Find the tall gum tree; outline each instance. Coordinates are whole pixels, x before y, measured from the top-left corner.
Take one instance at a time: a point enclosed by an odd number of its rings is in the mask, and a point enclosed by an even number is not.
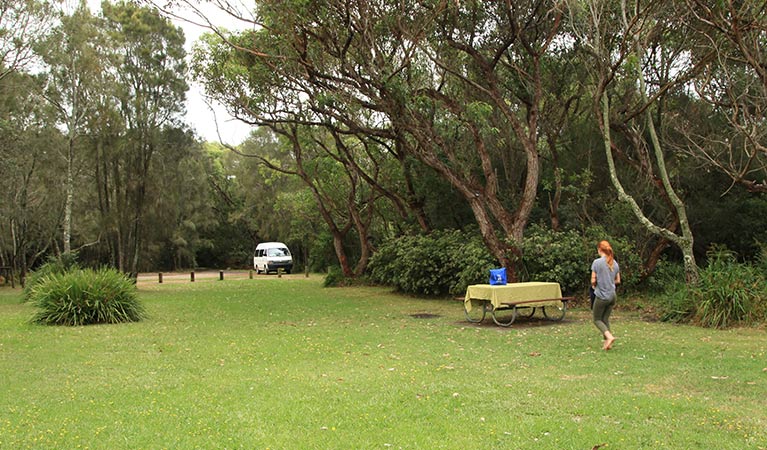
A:
[[[445,178],[470,206],[486,245],[500,262],[511,270],[511,280],[516,278],[515,263],[523,233],[535,202],[540,174],[538,138],[543,90],[541,61],[548,53],[560,27],[561,13],[554,1],[498,2],[425,2],[414,5],[408,2],[358,3],[331,0],[308,7],[300,1],[287,8],[285,2],[261,2],[251,21],[263,31],[232,37],[218,29],[223,42],[242,56],[239,67],[224,64],[218,70],[200,71],[210,94],[220,96],[234,112],[246,119],[251,112],[285,105],[264,103],[265,98],[251,86],[242,87],[252,73],[269,74],[275,87],[291,92],[292,101],[311,102],[317,115],[333,119],[351,130],[391,141]],[[512,159],[521,162],[514,172],[499,180],[499,161]],[[252,94],[235,97],[222,95],[227,91]]]
[[[86,132],[87,118],[93,113],[97,90],[103,87],[102,75],[106,72],[103,63],[108,60],[100,43],[104,41],[102,29],[84,1],[81,1],[72,12],[62,11],[60,23],[38,47],[46,67],[46,72],[43,77],[42,95],[53,107],[66,136],[66,148],[63,152],[66,163],[65,198],[63,220],[63,253],[71,252],[71,244],[75,183],[78,167],[75,151],[77,141]]]
[[[121,180],[122,191],[111,193],[116,197],[111,203],[118,211],[118,219],[113,223],[117,227],[118,243],[118,264],[120,269],[134,274],[138,271],[140,254],[142,249],[143,222],[147,203],[147,191],[151,165],[161,139],[162,127],[177,125],[184,110],[185,95],[188,88],[185,78],[186,68],[183,31],[161,15],[155,8],[141,7],[129,2],[112,3],[104,2],[102,8],[119,62],[115,68],[116,96],[125,133],[118,144],[120,163],[112,166],[117,172],[112,178],[114,182]]]
[[[607,0],[571,0],[568,4],[571,19],[572,31],[584,51],[593,62],[595,83],[594,110],[603,140],[610,178],[620,200],[627,203],[641,224],[652,233],[667,239],[679,248],[683,255],[687,283],[697,283],[698,269],[693,250],[694,239],[687,216],[685,205],[672,185],[666,165],[666,157],[653,120],[652,111],[662,92],[672,86],[682,83],[699,70],[698,66],[686,67],[680,71],[675,79],[651,93],[646,81],[645,63],[648,55],[646,49],[647,39],[655,33],[661,32],[660,26],[658,3],[636,1],[631,10],[625,0],[618,3]],[[662,190],[668,200],[677,219],[672,223],[679,228],[679,234],[666,227],[657,225],[647,216],[638,202],[626,189],[619,176],[613,154],[618,148],[612,137],[615,109],[610,100],[610,89],[621,83],[630,87],[639,99],[638,104],[628,106],[632,111],[622,118],[623,125],[635,120],[638,127],[646,131],[646,135],[637,136],[637,141],[647,140]],[[616,22],[622,25],[617,32],[613,26]]]

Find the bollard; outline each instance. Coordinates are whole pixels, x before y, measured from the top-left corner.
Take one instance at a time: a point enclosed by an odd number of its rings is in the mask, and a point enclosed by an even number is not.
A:
[[[309,268],[307,263],[305,266],[305,277],[308,278],[309,278]]]
[[[162,284],[163,282],[163,275],[161,271],[159,274],[158,272],[158,280],[159,284]]]
[[[220,273],[219,280],[222,281],[224,280],[224,271],[220,271]]]
[[[191,270],[190,277],[191,282],[194,282],[195,280],[195,273],[196,272],[192,271]]]
[[[252,281],[253,277],[253,270],[250,270],[249,273],[249,279],[251,279]]]
[[[278,268],[277,271],[278,278],[281,278],[282,276],[283,270],[282,268]]]

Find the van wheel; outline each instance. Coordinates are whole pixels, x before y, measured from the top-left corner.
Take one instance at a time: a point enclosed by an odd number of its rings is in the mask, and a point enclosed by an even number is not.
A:
[[[256,275],[260,274],[261,272],[256,264],[255,269]]]

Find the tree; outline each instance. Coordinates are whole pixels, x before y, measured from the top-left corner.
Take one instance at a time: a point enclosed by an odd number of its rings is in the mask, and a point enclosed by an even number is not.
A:
[[[57,158],[57,147],[63,141],[45,104],[37,101],[35,82],[31,76],[20,73],[9,73],[0,84],[0,171],[0,191],[4,192],[0,210],[0,263],[11,267],[13,274],[17,274],[23,282],[30,267],[55,244],[55,234],[60,222],[62,198],[58,187],[61,183],[62,166]]]
[[[106,73],[104,64],[110,57],[100,44],[107,41],[95,18],[91,14],[85,1],[81,0],[73,12],[69,15],[63,14],[60,18],[60,23],[38,47],[44,62],[47,66],[47,72],[43,77],[43,97],[54,107],[59,121],[66,133],[67,141],[64,156],[66,163],[65,199],[63,221],[63,253],[71,252],[71,241],[75,180],[78,164],[76,160],[75,147],[77,140],[85,132],[86,118],[94,112],[97,90],[103,89],[105,84],[102,80]]]
[[[10,74],[21,70],[30,65],[35,58],[34,47],[35,42],[45,35],[53,17],[51,4],[47,1],[27,0],[3,0],[0,4],[0,83]]]
[[[658,98],[671,87],[680,85],[700,70],[699,66],[686,66],[673,79],[651,91],[647,83],[645,61],[652,67],[652,54],[646,51],[649,39],[654,36],[663,35],[663,28],[666,24],[661,15],[668,12],[652,2],[645,3],[636,1],[630,11],[625,0],[618,5],[613,2],[598,0],[569,2],[574,33],[585,51],[594,63],[595,71],[595,112],[603,138],[605,152],[611,181],[617,191],[620,200],[628,204],[637,218],[647,230],[674,243],[682,251],[687,281],[694,284],[697,280],[697,266],[693,249],[693,237],[684,204],[672,185],[666,166],[666,157],[652,115],[652,107],[657,106]],[[668,201],[682,235],[674,233],[671,229],[655,224],[644,212],[633,196],[628,193],[620,179],[612,154],[618,149],[612,137],[612,131],[615,127],[611,115],[615,109],[610,102],[608,90],[622,85],[627,91],[622,96],[632,102],[621,105],[625,114],[618,127],[631,132],[628,141],[641,150],[647,148],[654,160],[655,168],[648,158],[643,165],[645,175],[657,174],[660,191]],[[623,25],[618,33],[609,31],[616,21]],[[632,130],[645,130],[641,133],[636,133]],[[682,57],[681,51],[677,56]]]
[[[690,54],[705,65],[704,74],[692,82],[696,93],[706,105],[705,110],[710,116],[704,121],[695,121],[696,115],[680,115],[679,128],[687,141],[679,146],[703,164],[728,176],[734,184],[742,185],[751,192],[767,193],[767,126],[764,121],[767,108],[767,13],[765,2],[759,1],[726,1],[712,4],[696,0],[686,0],[691,13],[690,20],[683,24],[690,29],[694,39]],[[717,58],[706,58],[713,49]],[[719,126],[707,126],[713,122]],[[713,115],[719,120],[711,120]]]
[[[163,127],[176,124],[182,111],[187,85],[184,78],[186,71],[183,31],[158,14],[156,10],[124,2],[115,4],[103,3],[102,8],[120,63],[114,68],[120,115],[124,123],[125,136],[119,141],[121,163],[112,163],[112,170],[123,171],[112,176],[114,188],[110,205],[116,209],[117,221],[113,223],[117,228],[118,267],[122,270],[137,274],[142,246],[143,226],[147,204],[147,190],[152,161],[158,148]]]
[[[538,128],[543,98],[541,62],[558,32],[561,15],[552,2],[520,2],[422,3],[412,7],[396,1],[378,5],[329,0],[309,9],[299,4],[287,9],[283,2],[262,2],[253,16],[263,30],[231,35],[217,28],[222,46],[199,51],[197,61],[209,70],[199,70],[210,95],[228,105],[230,110],[245,121],[264,121],[262,111],[302,111],[303,125],[322,127],[329,123],[344,133],[373,137],[430,167],[451,184],[470,206],[487,247],[513,273],[513,254],[520,246],[506,242],[520,242],[536,198],[540,173],[538,141]],[[518,161],[522,164],[506,165],[508,185],[500,182],[496,160]],[[263,91],[283,90],[278,103]],[[284,123],[287,113],[268,119]],[[239,57],[223,57],[227,52],[226,48]]]

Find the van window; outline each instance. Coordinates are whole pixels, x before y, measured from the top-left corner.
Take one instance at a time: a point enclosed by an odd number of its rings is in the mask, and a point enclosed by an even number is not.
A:
[[[271,257],[279,257],[290,256],[290,254],[287,248],[270,248],[266,250],[268,251],[266,256]]]

